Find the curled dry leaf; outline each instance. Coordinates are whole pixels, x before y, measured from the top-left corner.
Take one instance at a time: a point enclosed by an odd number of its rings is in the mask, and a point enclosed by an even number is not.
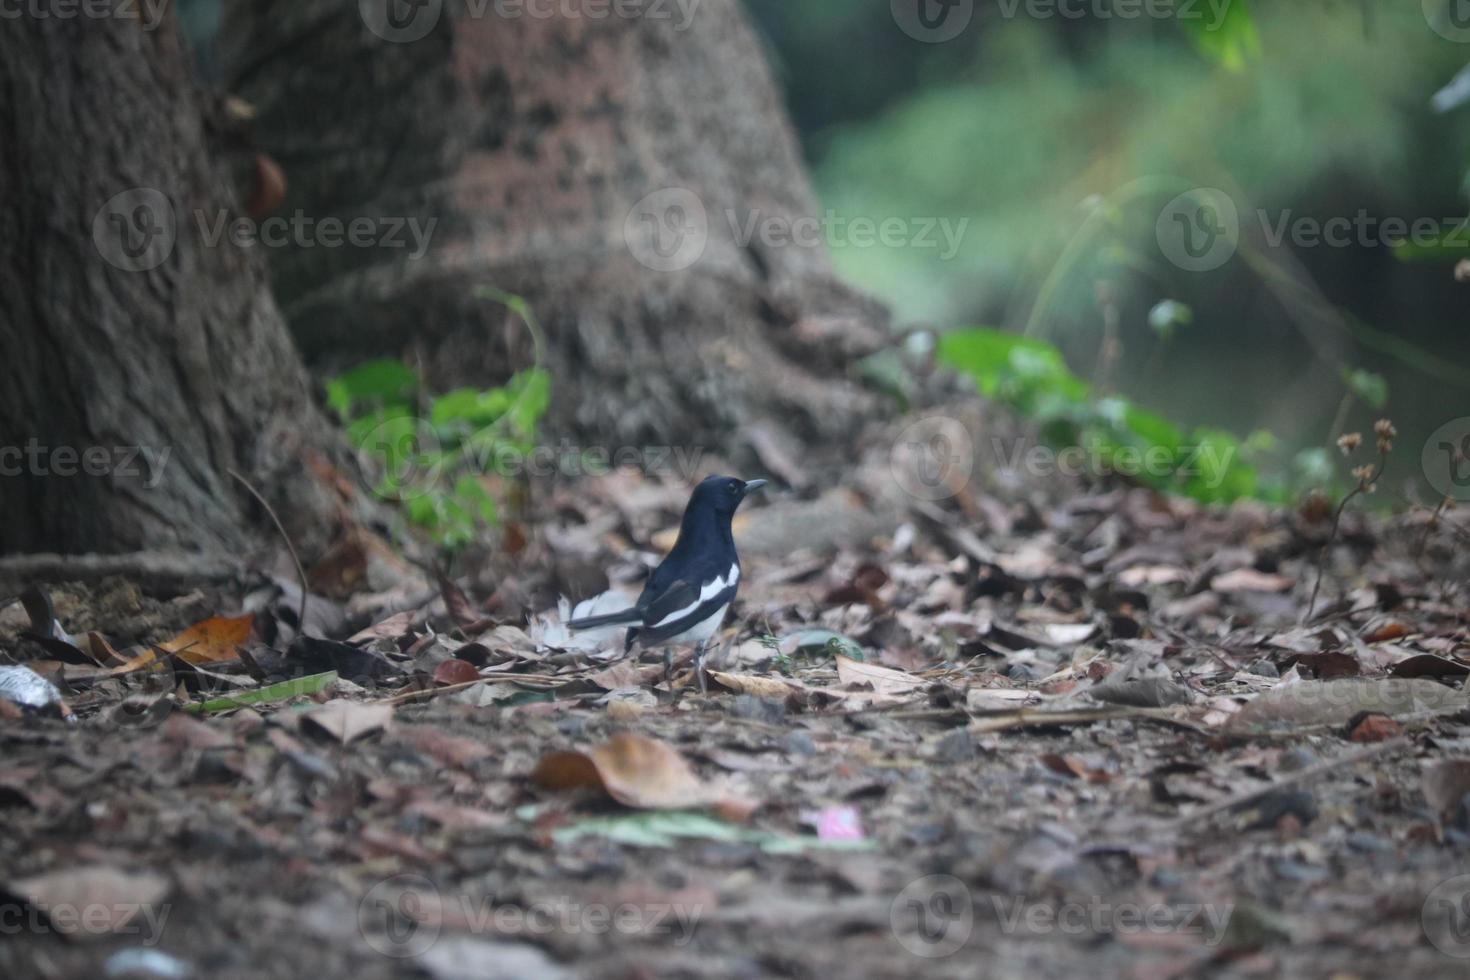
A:
[[[1277,574],[1261,572],[1249,567],[1244,567],[1218,575],[1211,581],[1211,587],[1215,592],[1230,593],[1255,592],[1269,593],[1285,592],[1295,584],[1295,580],[1289,577]]]
[[[472,683],[480,678],[478,670],[467,661],[455,658],[451,658],[440,663],[433,672],[433,680],[436,685],[447,686]]]
[[[558,790],[581,789],[599,790],[626,806],[641,809],[681,809],[716,805],[723,794],[701,780],[682,756],[667,743],[636,734],[622,733],[586,753],[573,751],[552,752],[543,757],[532,774],[533,782],[545,789]]]
[[[927,684],[923,679],[903,672],[850,659],[840,655],[835,658],[840,683],[844,685],[870,685],[876,694],[897,695],[908,693]]]
[[[1422,787],[1426,800],[1433,809],[1443,817],[1450,817],[1470,791],[1470,759],[1446,759],[1433,762],[1424,770]]]
[[[783,700],[801,691],[801,685],[774,677],[709,671],[709,676],[723,687],[737,694],[748,694],[756,697],[778,700]]]
[[[198,664],[234,660],[238,658],[237,648],[244,645],[248,640],[254,620],[253,613],[238,617],[214,617],[196,624],[165,643],[159,644],[159,648],[191,664]]]
[[[301,719],[303,723],[314,727],[335,738],[344,745],[387,726],[393,715],[393,707],[388,704],[371,704],[337,699],[306,712]]]
[[[52,920],[52,927],[74,939],[96,939],[106,934],[129,930],[134,919],[145,913],[167,896],[170,886],[168,878],[152,872],[132,872],[106,865],[94,865],[46,873],[4,883],[3,892],[45,914],[49,910],[89,910],[85,920],[80,920],[73,914]]]

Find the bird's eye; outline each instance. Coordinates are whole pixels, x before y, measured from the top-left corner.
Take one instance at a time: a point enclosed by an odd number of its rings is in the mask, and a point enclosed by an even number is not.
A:
[[[739,489],[739,484],[732,483],[727,487],[731,493],[736,493]]]

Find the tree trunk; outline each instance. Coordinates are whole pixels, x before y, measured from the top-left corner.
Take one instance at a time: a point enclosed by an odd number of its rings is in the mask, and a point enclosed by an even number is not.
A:
[[[0,38],[0,258],[0,339],[8,367],[0,392],[0,486],[6,510],[0,525],[0,551],[117,552],[144,550],[227,553],[258,542],[269,518],[228,470],[244,475],[270,499],[298,545],[308,556],[323,551],[345,517],[344,500],[332,478],[336,438],[313,404],[307,376],[267,287],[261,256],[225,243],[210,247],[199,225],[234,213],[228,178],[211,160],[199,105],[171,14],[155,30],[121,17],[24,17],[7,21]]]
[[[808,440],[841,440],[872,407],[870,396],[847,378],[851,360],[883,343],[884,310],[837,282],[814,224],[815,204],[757,39],[734,0],[650,0],[635,4],[486,0],[369,0],[240,0],[228,7],[221,39],[223,68],[232,90],[256,106],[258,145],[282,164],[290,188],[282,216],[413,220],[432,231],[420,256],[411,235],[366,247],[289,247],[271,252],[276,293],[309,360],[335,366],[363,356],[411,354],[437,388],[492,383],[531,363],[534,349],[521,326],[475,293],[485,284],[524,297],[546,330],[545,356],[553,376],[552,430],[617,445],[675,444],[737,449],[731,434],[762,419]],[[794,225],[803,244],[781,240]]]

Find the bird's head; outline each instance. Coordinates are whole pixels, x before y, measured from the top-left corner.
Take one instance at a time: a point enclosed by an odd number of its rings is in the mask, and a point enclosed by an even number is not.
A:
[[[765,486],[767,481],[761,480],[746,481],[728,476],[713,476],[704,480],[695,488],[689,503],[689,510],[708,510],[718,514],[732,515],[748,494]]]

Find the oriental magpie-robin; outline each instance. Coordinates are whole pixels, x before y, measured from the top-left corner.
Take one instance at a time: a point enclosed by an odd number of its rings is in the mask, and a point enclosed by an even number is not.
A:
[[[697,485],[684,512],[677,541],[671,551],[652,573],[635,605],[628,610],[571,621],[567,624],[573,631],[626,624],[628,628],[625,651],[631,651],[636,642],[647,648],[665,646],[665,676],[672,668],[672,645],[692,644],[696,645],[696,676],[702,693],[706,690],[703,662],[707,643],[717,634],[737,591],[742,573],[731,529],[733,515],[747,494],[766,485],[764,480],[744,481],[726,476],[712,476]]]

